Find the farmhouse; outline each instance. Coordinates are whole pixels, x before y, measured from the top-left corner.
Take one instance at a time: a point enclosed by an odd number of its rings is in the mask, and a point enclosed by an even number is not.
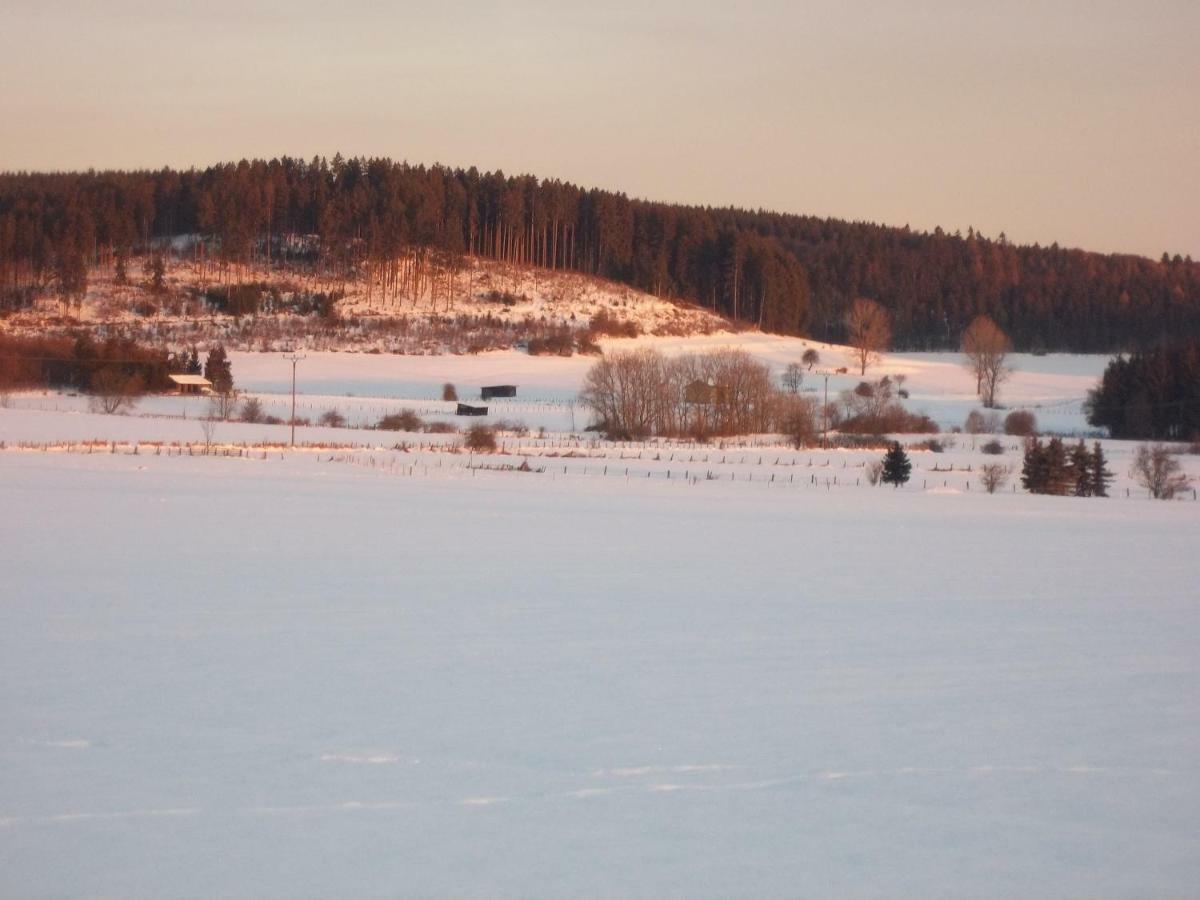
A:
[[[481,399],[486,400],[494,398],[511,398],[516,396],[517,385],[493,385],[481,387]]]
[[[181,395],[199,395],[212,393],[212,382],[199,375],[183,374],[169,374],[169,378],[177,386],[177,393]]]

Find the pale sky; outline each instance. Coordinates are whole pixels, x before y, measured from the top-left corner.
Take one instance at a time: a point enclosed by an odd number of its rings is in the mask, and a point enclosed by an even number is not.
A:
[[[4,0],[0,21],[0,169],[187,167],[248,157],[370,155],[554,177],[658,200],[767,209],[951,231],[972,226],[989,236],[1159,257],[1164,250],[1200,258],[1200,0],[1095,0],[873,2],[553,2],[336,2]]]

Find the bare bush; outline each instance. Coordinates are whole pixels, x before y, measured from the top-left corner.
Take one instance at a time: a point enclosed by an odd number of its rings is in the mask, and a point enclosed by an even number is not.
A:
[[[123,410],[129,411],[135,407],[144,390],[144,383],[140,376],[127,374],[117,366],[107,366],[97,371],[90,379],[90,387],[92,394],[90,404],[93,409],[108,414],[113,414]]]
[[[980,466],[980,480],[988,494],[993,494],[1007,482],[1009,471],[1006,465],[995,463],[989,463]]]
[[[327,427],[340,428],[344,427],[346,424],[345,416],[340,413],[340,411],[335,408],[322,413],[317,420],[318,425]]]
[[[1035,436],[1038,432],[1038,427],[1036,417],[1030,410],[1015,410],[1006,416],[1004,422],[1004,434],[1025,437]]]
[[[1147,445],[1142,443],[1136,450],[1130,470],[1130,474],[1157,499],[1169,500],[1190,487],[1190,481],[1167,445],[1161,444]]]
[[[988,433],[985,416],[980,410],[974,409],[969,412],[964,422],[963,431],[969,434],[975,435]]]
[[[909,413],[894,397],[894,383],[886,376],[877,382],[861,382],[854,390],[842,392],[840,396],[841,409],[835,419],[839,431],[862,434],[916,433],[937,433],[940,429],[927,415]]]
[[[264,421],[265,415],[261,402],[255,397],[249,397],[243,403],[239,416],[241,421],[247,423],[260,423]]]
[[[376,428],[381,430],[415,432],[420,431],[425,423],[412,409],[403,409],[398,412],[383,416],[376,424]]]
[[[448,401],[455,402],[459,399],[455,385],[452,383],[445,383],[442,387],[442,401]]]
[[[980,446],[980,451],[985,454],[990,455],[1001,455],[1004,451],[1004,445],[999,441],[994,439],[985,443]]]
[[[776,428],[779,433],[785,435],[796,448],[812,445],[817,440],[819,403],[813,398],[787,394],[778,396],[776,410]]]
[[[883,464],[882,460],[877,459],[869,462],[865,468],[865,475],[870,485],[875,486],[879,484],[883,473]]]
[[[232,417],[236,404],[236,394],[232,390],[210,394],[209,411],[210,416],[220,420],[225,421]]]
[[[496,452],[497,444],[495,433],[491,427],[481,424],[475,424],[470,427],[465,434],[464,445],[467,449],[473,452],[486,453]]]

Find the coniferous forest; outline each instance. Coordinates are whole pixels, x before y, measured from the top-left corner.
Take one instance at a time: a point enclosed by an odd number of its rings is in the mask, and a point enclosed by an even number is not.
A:
[[[840,341],[845,339],[844,315],[855,297],[871,297],[890,311],[895,349],[956,349],[963,329],[979,313],[990,316],[1022,351],[1107,352],[1150,348],[1170,339],[1200,335],[1200,266],[1189,258],[1099,254],[1057,247],[1021,246],[969,232],[965,235],[759,211],[664,204],[536,177],[336,156],[331,161],[282,158],[180,170],[0,174],[0,312],[23,308],[41,291],[55,290],[65,297],[82,295],[90,266],[117,266],[179,234],[201,235],[216,265],[235,266],[251,262],[311,266],[349,279],[369,267],[404,277],[424,265],[455,266],[468,253],[514,263],[597,274],[663,296],[682,298],[769,331]]]

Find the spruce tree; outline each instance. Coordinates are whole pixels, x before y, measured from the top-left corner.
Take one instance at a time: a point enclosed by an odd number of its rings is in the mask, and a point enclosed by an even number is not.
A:
[[[1092,457],[1081,438],[1077,445],[1072,448],[1069,459],[1068,468],[1070,481],[1071,493],[1075,496],[1083,497],[1092,496],[1092,488],[1091,469]]]
[[[1032,437],[1026,441],[1024,454],[1021,479],[1022,485],[1028,493],[1045,493],[1047,481],[1046,456],[1045,449],[1038,438]]]
[[[1044,493],[1061,496],[1067,494],[1071,486],[1071,473],[1069,469],[1066,449],[1060,437],[1055,437],[1050,439],[1045,448],[1045,478]]]
[[[882,482],[893,484],[896,488],[910,480],[911,463],[899,442],[893,442],[884,457],[883,464]]]
[[[1093,447],[1093,451],[1091,455],[1089,484],[1092,495],[1098,497],[1108,497],[1107,489],[1113,478],[1113,473],[1106,466],[1106,461],[1099,441],[1095,441]]]
[[[212,383],[212,391],[217,394],[227,394],[233,391],[233,380],[231,372],[231,364],[222,345],[218,345],[210,350],[204,367],[204,377]]]

